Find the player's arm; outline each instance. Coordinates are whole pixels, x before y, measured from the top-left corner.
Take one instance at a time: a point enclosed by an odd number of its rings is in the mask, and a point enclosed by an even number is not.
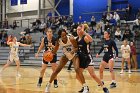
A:
[[[85,32],[85,38],[84,39],[86,43],[92,42],[93,40],[93,39],[89,34]]]
[[[44,38],[42,38],[41,43],[36,54],[39,54],[40,52],[44,47]]]
[[[59,46],[59,40],[57,40],[55,44],[54,48],[52,52],[54,54],[56,54],[57,50],[58,52]]]
[[[116,52],[116,57],[118,57],[118,49],[115,42],[113,40],[113,47]]]
[[[24,44],[19,42],[17,43],[21,46],[28,47],[29,46],[30,47],[32,45]]]
[[[76,39],[75,40],[73,36],[70,36],[70,42],[71,42],[73,46],[73,50],[75,53],[78,49],[78,45]]]
[[[104,45],[102,45],[101,49],[99,51],[96,55],[96,58],[98,58],[98,57],[102,52],[104,49]]]
[[[8,37],[7,44],[8,45],[12,45],[12,41],[11,43],[12,38],[11,35]]]

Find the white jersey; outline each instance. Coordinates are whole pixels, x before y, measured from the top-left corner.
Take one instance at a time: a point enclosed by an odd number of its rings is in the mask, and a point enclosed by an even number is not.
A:
[[[10,49],[10,54],[8,60],[9,58],[9,62],[11,62],[19,60],[18,53],[19,45],[17,41],[15,45],[14,42],[10,47],[11,51]]]
[[[73,47],[71,42],[69,38],[69,36],[67,36],[67,40],[68,38],[67,43],[63,43],[62,39],[60,37],[59,41],[59,45],[62,46],[63,52],[69,60],[73,60],[72,59],[75,55],[75,53],[72,53],[72,47]]]
[[[128,45],[124,46],[124,45],[121,46],[122,56],[124,58],[130,58],[130,46]]]
[[[9,52],[13,54],[18,54],[19,45],[17,41],[15,45],[14,42],[10,47],[11,51]]]

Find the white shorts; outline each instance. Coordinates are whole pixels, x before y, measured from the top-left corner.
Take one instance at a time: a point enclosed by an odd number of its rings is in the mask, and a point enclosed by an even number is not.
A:
[[[10,52],[10,55],[8,59],[10,62],[17,61],[19,60],[19,58],[18,54],[11,54]]]
[[[74,58],[75,54],[76,53],[73,54],[69,52],[65,52],[64,55],[70,60],[72,60]]]

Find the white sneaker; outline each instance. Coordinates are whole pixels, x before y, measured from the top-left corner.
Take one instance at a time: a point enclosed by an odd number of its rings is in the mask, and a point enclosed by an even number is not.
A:
[[[46,86],[45,91],[45,93],[49,93],[50,91],[51,84],[50,86],[49,82]]]
[[[123,70],[121,70],[120,74],[123,74]]]
[[[132,73],[130,69],[128,72],[130,75]]]
[[[21,77],[21,74],[19,73],[18,72],[16,76],[18,77]]]
[[[83,89],[83,92],[81,93],[89,93],[88,87],[86,85]]]

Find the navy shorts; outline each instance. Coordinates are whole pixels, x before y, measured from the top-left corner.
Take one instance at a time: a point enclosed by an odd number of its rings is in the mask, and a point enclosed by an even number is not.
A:
[[[107,64],[109,61],[109,60],[113,58],[113,54],[105,54],[103,57],[103,62],[104,60]]]

